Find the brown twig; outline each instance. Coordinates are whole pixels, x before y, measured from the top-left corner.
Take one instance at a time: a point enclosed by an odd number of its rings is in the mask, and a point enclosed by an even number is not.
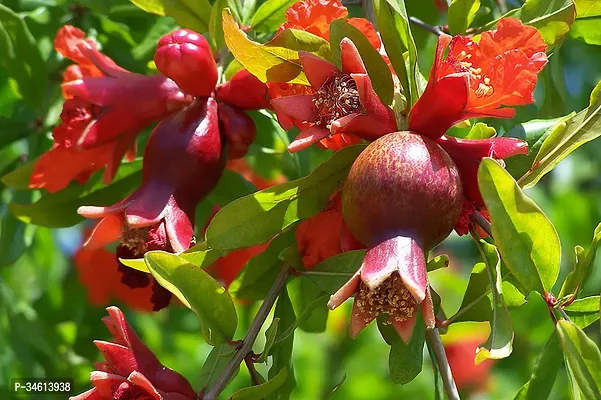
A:
[[[491,238],[493,237],[490,222],[484,218],[480,212],[475,211],[471,216],[472,221],[482,228]]]
[[[427,31],[435,34],[439,36],[444,33],[442,29],[439,28],[441,27],[434,26],[427,24],[416,17],[410,16],[409,21],[415,25]]]
[[[241,345],[223,371],[211,389],[203,396],[203,400],[216,400],[231,378],[234,372],[245,358],[251,353],[253,344],[271,309],[290,275],[290,270],[286,264],[282,268],[255,316]]]
[[[255,386],[261,384],[258,374],[255,368],[254,363],[253,355],[254,354],[250,353],[245,357],[244,361],[247,368],[249,372],[251,378],[251,382],[253,386]]]

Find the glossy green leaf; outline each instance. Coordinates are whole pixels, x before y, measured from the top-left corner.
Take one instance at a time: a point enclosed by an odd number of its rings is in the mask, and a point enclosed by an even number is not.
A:
[[[285,14],[287,9],[297,1],[294,0],[267,0],[260,6],[254,15],[250,24],[253,29],[258,32],[269,33],[275,31],[286,21]]]
[[[209,21],[208,29],[212,44],[215,49],[220,50],[226,47],[222,22],[222,18],[223,10],[228,7],[232,8],[229,0],[216,0],[213,5],[211,11]]]
[[[277,332],[278,324],[280,320],[279,318],[274,318],[270,326],[265,332],[265,343],[264,348],[260,356],[257,360],[257,363],[261,363],[266,362],[271,348],[275,341]]]
[[[334,64],[340,66],[340,50],[339,43],[344,37],[348,38],[356,45],[371,80],[372,85],[382,102],[389,105],[392,104],[394,91],[394,87],[389,67],[381,56],[361,31],[342,19],[336,19],[330,25],[330,42],[332,45],[331,49],[333,54]]]
[[[281,32],[265,45],[269,47],[279,47],[297,51],[305,51],[311,53],[327,60],[332,60],[332,54],[329,42],[324,39],[309,32],[293,29],[287,29]]]
[[[534,186],[540,179],[543,176],[550,171],[562,160],[573,151],[582,145],[600,136],[601,136],[601,82],[599,82],[591,94],[589,107],[568,120],[563,121],[554,127],[552,132],[544,141],[539,152],[536,157],[533,167],[519,180],[520,185],[526,188]]]
[[[448,24],[450,32],[454,35],[457,34],[464,33],[471,24],[474,18],[476,13],[480,7],[480,0],[453,0],[449,6],[448,11]]]
[[[320,212],[326,204],[332,192],[342,184],[355,158],[366,147],[363,145],[347,147],[337,152],[329,159],[318,167],[306,177],[262,190],[252,195],[241,198],[227,205],[218,212],[211,222],[206,232],[206,238],[208,246],[215,249],[229,250],[246,247],[266,242],[278,233],[300,219],[308,218]]]
[[[564,356],[573,394],[578,399],[581,395],[586,399],[601,399],[601,354],[595,342],[588,338],[584,332],[574,324],[568,321],[561,320],[557,322],[557,331]]]
[[[350,279],[362,264],[366,251],[364,250],[355,250],[341,253],[325,260],[309,270],[302,272],[302,276],[310,280],[327,293],[333,294]]]
[[[579,292],[590,276],[591,268],[595,260],[598,248],[601,243],[601,223],[595,229],[592,242],[588,252],[585,252],[581,246],[575,246],[576,260],[576,264],[574,268],[566,278],[562,286],[559,296],[560,301],[565,297],[569,300],[575,298]]]
[[[223,22],[224,37],[228,48],[238,61],[251,73],[263,82],[287,82],[304,84],[308,84],[300,63],[297,51],[277,46],[269,46],[260,44],[249,39],[245,33],[239,29],[230,12],[226,9],[222,14]]]
[[[199,384],[201,388],[208,388],[212,387],[235,353],[236,347],[226,343],[222,343],[214,347],[206,358],[201,371]],[[234,378],[239,372],[239,367],[237,367],[230,380]]]
[[[497,133],[495,128],[491,127],[486,124],[481,122],[476,122],[471,128],[465,137],[465,139],[474,139],[472,140],[485,139],[495,137]]]
[[[548,398],[550,394],[559,369],[562,363],[562,354],[557,335],[554,331],[537,358],[535,366],[530,379],[519,391],[514,400],[544,400]]]
[[[262,399],[271,394],[279,388],[284,384],[288,376],[287,369],[284,368],[273,378],[266,382],[262,384],[244,388],[240,390],[232,395],[231,400],[251,400]]]
[[[35,37],[32,34],[23,17],[4,5],[0,3],[0,66],[4,65],[11,77],[16,81],[19,92],[26,104],[34,110],[39,111],[44,101],[47,87],[47,71]]]
[[[564,310],[572,322],[582,329],[586,328],[600,318],[599,310],[600,306],[600,296],[585,297],[587,298],[578,299],[569,305],[564,307]]]
[[[187,307],[196,313],[200,321],[203,335],[209,343],[216,344],[232,338],[236,330],[237,322],[236,311],[232,299],[226,290],[204,270],[189,263],[177,255],[160,251],[152,251],[145,254],[145,260],[149,270],[158,283],[172,293]]]
[[[490,291],[490,281],[485,262],[479,262],[473,267],[463,299],[458,311],[452,318],[453,323],[467,321],[486,322],[491,320],[492,316],[492,308],[491,301],[489,297]]]
[[[294,327],[286,327],[286,331],[298,328],[306,332],[316,333],[325,332],[329,310],[327,304],[330,294],[325,292],[315,284],[306,279],[293,279],[287,284],[289,296],[297,317]],[[278,341],[282,340],[282,337],[278,337]]]
[[[491,287],[492,301],[492,319],[490,320],[491,332],[486,342],[477,348],[474,362],[478,364],[486,359],[500,359],[508,357],[512,351],[514,334],[512,325],[507,308],[504,301],[502,288],[501,269],[501,260],[496,247],[482,239],[478,239],[475,243],[485,263]]]
[[[431,272],[441,268],[445,268],[449,266],[450,261],[448,255],[444,254],[436,256],[428,261],[426,266],[428,272]]]
[[[204,248],[201,244],[192,247],[184,252],[179,254],[179,256],[188,262],[198,267],[205,268],[213,263],[217,259],[222,256],[222,252],[216,250]]]
[[[212,7],[208,0],[129,0],[134,4],[140,8],[150,13],[169,16],[173,18],[177,24],[185,28],[188,28],[200,33],[209,31],[209,25]]]
[[[228,289],[233,297],[248,300],[260,300],[264,299],[276,278],[283,264],[279,258],[280,252],[295,242],[295,229],[289,229],[277,235],[273,240],[272,240],[264,251],[250,259]]]
[[[539,207],[529,198],[525,195],[512,177],[495,160],[484,157],[478,171],[478,177],[479,187],[491,216],[492,222],[491,226],[494,239],[500,254],[507,267],[520,284],[528,291],[536,291],[542,294],[547,293],[553,286],[558,276],[561,253],[561,248],[558,236],[554,227]]]
[[[527,0],[519,10],[517,15],[521,21],[537,28],[548,45],[553,46],[561,43],[569,31],[576,15],[576,9],[572,0]]]
[[[416,324],[409,342],[406,344],[399,338],[392,343],[389,355],[389,366],[391,379],[394,383],[401,384],[405,384],[410,382],[422,371],[423,357],[423,348],[425,341],[425,324],[419,310]]]
[[[55,193],[46,194],[33,204],[21,204],[13,203],[9,205],[9,210],[20,220],[26,223],[55,228],[72,226],[85,219],[77,214],[77,210],[80,206],[89,205],[108,206],[121,200],[138,187],[141,180],[141,160],[121,165],[117,174],[110,185],[106,186],[101,182],[103,176],[100,172],[95,174],[86,184],[82,185],[72,183],[65,189]]]
[[[574,0],[577,13],[576,19],[571,27],[570,34],[572,37],[579,38],[591,45],[601,45],[601,30],[599,29],[601,25],[601,2],[594,0]]]
[[[545,140],[552,132],[555,126],[558,126],[565,119],[571,118],[575,113],[568,116],[553,119],[539,120],[533,120],[517,125],[508,131],[504,136],[509,137],[514,137],[528,142],[528,155],[515,155],[504,160],[506,168],[515,179],[517,179],[526,173],[532,166],[541,146]]]

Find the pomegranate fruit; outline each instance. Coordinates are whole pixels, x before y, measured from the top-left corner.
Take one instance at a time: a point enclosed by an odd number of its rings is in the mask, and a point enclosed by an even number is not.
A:
[[[422,305],[422,314],[429,329],[434,326],[432,302],[428,287],[425,254],[450,234],[460,214],[463,199],[462,186],[458,170],[451,158],[440,146],[430,139],[411,132],[396,132],[384,136],[370,144],[358,157],[351,168],[342,192],[342,213],[351,233],[368,247],[363,263],[353,278],[332,296],[329,305],[333,309],[355,293],[350,335],[355,336],[380,313],[388,313],[388,322],[394,325],[403,340],[408,341],[415,325],[418,305]]]

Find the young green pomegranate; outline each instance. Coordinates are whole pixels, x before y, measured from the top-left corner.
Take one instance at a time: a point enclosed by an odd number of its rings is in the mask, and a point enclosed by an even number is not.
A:
[[[351,321],[351,334],[354,338],[362,329],[381,313],[388,314],[388,323],[392,324],[405,342],[410,339],[417,317],[417,308],[421,305],[422,315],[429,329],[434,326],[434,314],[428,286],[425,254],[450,234],[460,214],[463,199],[462,186],[457,168],[448,154],[432,140],[411,132],[396,132],[384,136],[370,144],[359,156],[352,166],[342,191],[342,210],[345,221],[353,235],[367,246],[368,250],[359,271],[330,299],[329,306],[332,310],[354,294],[355,298]]]

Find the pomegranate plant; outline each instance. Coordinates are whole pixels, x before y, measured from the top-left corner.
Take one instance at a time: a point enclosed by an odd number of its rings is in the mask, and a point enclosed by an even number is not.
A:
[[[59,393],[71,399],[152,399],[481,398],[518,399],[601,398],[597,248],[601,242],[596,141],[569,155],[581,146],[601,136],[600,8],[591,0],[459,1],[368,0],[359,3],[336,0],[249,0],[62,2],[8,2],[0,4],[0,190],[8,205],[0,210],[0,396]]]

